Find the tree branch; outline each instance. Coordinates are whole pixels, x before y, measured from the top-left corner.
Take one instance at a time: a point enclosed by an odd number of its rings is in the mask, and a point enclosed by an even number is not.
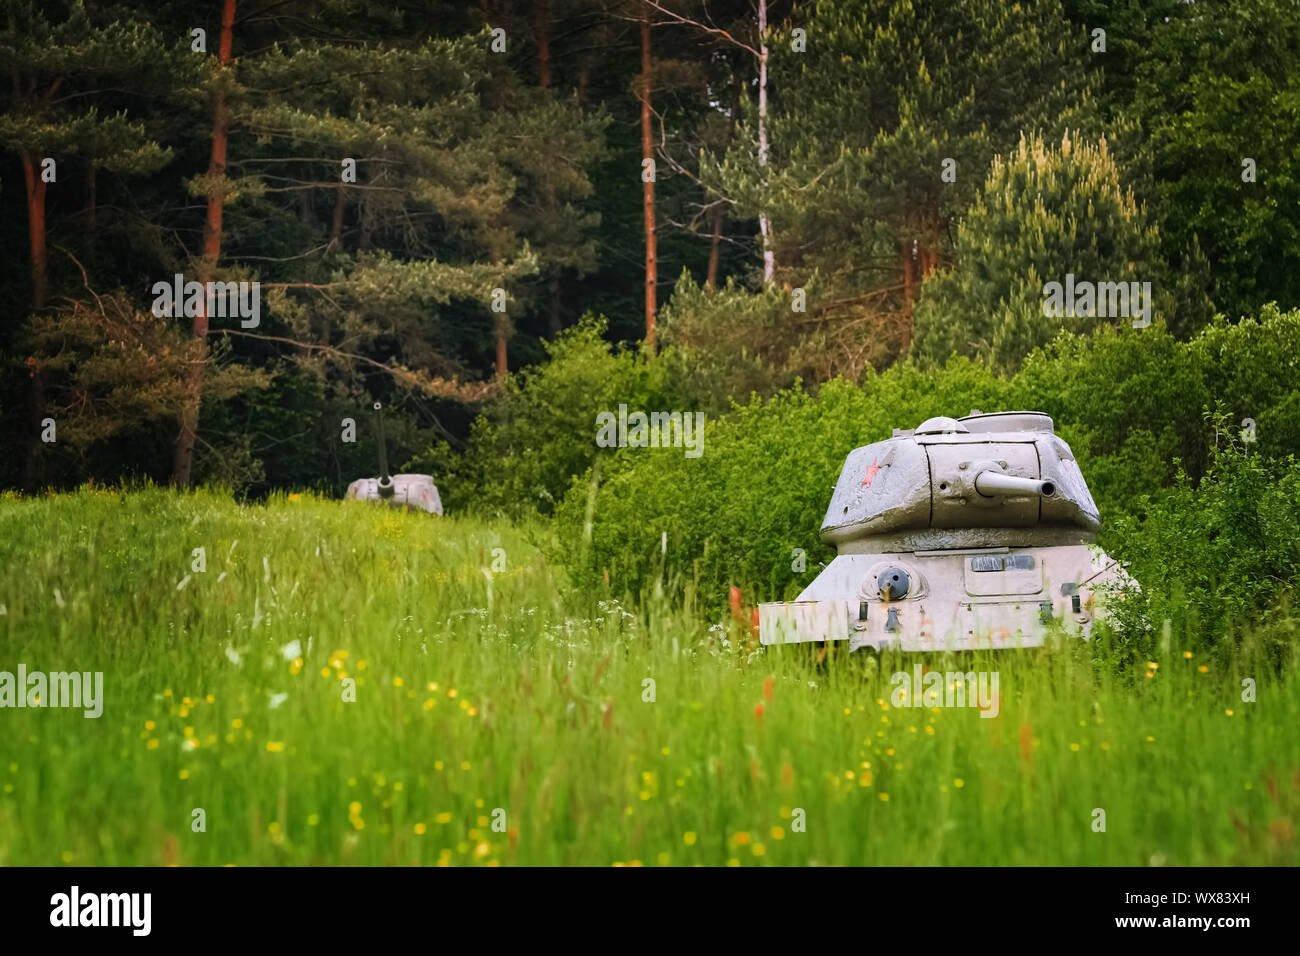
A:
[[[494,396],[499,390],[495,382],[462,383],[437,377],[424,378],[412,370],[388,365],[359,354],[347,352],[332,346],[306,342],[280,336],[267,335],[232,329],[210,329],[208,335],[232,335],[286,344],[307,351],[317,351],[373,367],[386,373],[399,383],[435,396],[454,399],[466,404],[474,404]]]
[[[742,41],[735,38],[727,31],[721,28],[707,25],[667,9],[654,0],[641,0],[641,2],[668,17],[670,21],[678,24],[691,26],[707,34],[723,38],[726,42],[747,52],[757,59],[761,56],[757,49]]]

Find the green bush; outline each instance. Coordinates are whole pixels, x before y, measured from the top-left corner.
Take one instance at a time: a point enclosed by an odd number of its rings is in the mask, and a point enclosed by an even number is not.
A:
[[[1068,134],[1059,144],[1048,144],[1039,136],[1023,137],[1014,151],[994,159],[979,195],[957,227],[955,254],[961,267],[926,281],[916,310],[913,355],[939,361],[954,353],[979,357],[1000,370],[1013,371],[1034,348],[1049,343],[1060,330],[1087,332],[1113,324],[1117,319],[1072,314],[1044,315],[1044,282],[1064,283],[1067,272],[1086,282],[1151,282],[1155,314],[1167,314],[1175,302],[1169,292],[1168,271],[1157,258],[1158,232],[1132,194],[1120,186],[1120,172],[1104,138],[1095,145],[1083,140],[1072,142]]]
[[[614,590],[640,594],[663,574],[694,580],[706,607],[725,607],[729,585],[740,586],[748,600],[791,599],[834,553],[817,538],[830,493],[846,454],[855,447],[889,437],[893,427],[912,428],[931,416],[1020,408],[1046,411],[1074,452],[1103,517],[1103,530],[1122,515],[1150,516],[1181,473],[1192,486],[1206,471],[1216,435],[1201,413],[1223,395],[1236,422],[1253,410],[1261,450],[1274,457],[1295,448],[1295,415],[1300,399],[1300,363],[1295,361],[1300,314],[1267,310],[1260,320],[1208,329],[1190,343],[1180,343],[1158,323],[1146,329],[1103,329],[1091,335],[1062,335],[1050,347],[1032,354],[1014,379],[1003,379],[971,359],[957,358],[933,372],[909,362],[867,377],[861,388],[837,379],[813,396],[796,387],[764,403],[756,399],[706,423],[703,457],[687,459],[677,450],[625,449],[600,453],[601,474],[579,474],[556,513],[562,559],[586,582],[609,580]],[[796,548],[806,553],[806,570],[793,571]],[[1220,422],[1221,443],[1231,430],[1226,421]]]
[[[1103,516],[1134,507],[1139,498],[1172,482],[1180,460],[1195,478],[1204,470],[1207,445],[1202,409],[1209,401],[1203,372],[1186,345],[1176,341],[1158,322],[1145,329],[1103,328],[1091,335],[1062,334],[1047,348],[1031,354],[1012,386],[1017,406],[1042,410],[1053,416],[1059,435],[1070,444]]]
[[[1231,420],[1219,424],[1219,444],[1241,432],[1243,419],[1254,419],[1257,450],[1269,457],[1281,457],[1300,449],[1300,309],[1284,313],[1271,304],[1259,316],[1229,325],[1221,318],[1187,342],[1179,342],[1158,322],[1146,329],[1104,328],[1089,336],[1061,334],[1051,345],[1030,355],[1012,383],[1013,401],[1021,407],[1043,409],[1055,418],[1059,434],[1071,445],[1103,515],[1138,510],[1140,498],[1172,483],[1181,468],[1195,481],[1204,473],[1217,436],[1202,411],[1221,402]]]
[[[974,407],[988,409],[1003,406],[1008,388],[986,369],[965,359],[954,359],[942,373],[924,373],[909,362],[868,378],[861,388],[836,380],[825,385],[814,399],[798,387],[781,393],[764,405],[756,400],[706,424],[703,456],[689,459],[675,449],[618,449],[601,458],[589,535],[585,533],[592,476],[579,477],[556,513],[561,556],[585,582],[609,580],[614,590],[642,594],[661,573],[693,580],[708,607],[724,607],[730,585],[740,586],[748,601],[793,598],[835,553],[817,537],[831,491],[849,450],[890,436],[894,427],[912,428],[933,414],[965,415]],[[805,552],[805,571],[794,570],[796,548]],[[667,533],[667,550],[662,552],[662,534]]]
[[[1293,457],[1269,459],[1233,441],[1212,452],[1209,469],[1198,484],[1181,471],[1173,487],[1159,498],[1144,500],[1141,515],[1117,515],[1109,524],[1103,542],[1111,555],[1122,561],[1139,584],[1113,605],[1115,631],[1123,648],[1140,658],[1168,657],[1171,649],[1160,645],[1166,619],[1172,631],[1201,643],[1186,650],[1237,645],[1249,640],[1269,642],[1259,649],[1276,658],[1299,623],[1289,613],[1300,577],[1300,463]]]
[[[713,291],[699,285],[684,271],[661,315],[661,341],[665,348],[661,357],[678,393],[710,413],[726,412],[732,398],[745,402],[752,393],[767,398],[815,370],[799,362],[798,349],[801,326],[791,319],[800,317],[791,311],[791,295],[773,284],[760,292],[750,292],[729,278],[724,286]],[[815,291],[815,282],[809,281],[808,288]]]
[[[1235,433],[1240,430],[1243,419],[1254,419],[1258,451],[1274,458],[1300,451],[1300,308],[1283,314],[1274,303],[1263,307],[1259,318],[1243,318],[1239,323],[1229,324],[1221,318],[1190,342],[1190,351],[1212,389],[1213,399],[1222,402],[1231,419],[1227,427]]]
[[[550,513],[574,476],[586,471],[595,457],[596,414],[625,403],[631,408],[663,408],[659,369],[633,351],[616,351],[602,338],[606,325],[605,319],[588,316],[546,346],[549,361],[511,376],[504,393],[475,420],[466,451],[455,456],[445,444],[436,445],[420,460],[447,476],[448,507],[516,516],[538,511]]]

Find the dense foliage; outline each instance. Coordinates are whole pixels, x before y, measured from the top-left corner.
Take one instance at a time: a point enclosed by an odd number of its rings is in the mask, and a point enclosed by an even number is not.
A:
[[[1214,450],[1211,467],[1197,485],[1184,472],[1167,492],[1144,500],[1139,514],[1120,514],[1108,527],[1108,538],[1134,578],[1144,585],[1127,589],[1121,600],[1110,602],[1115,609],[1114,626],[1123,644],[1141,657],[1158,653],[1166,628],[1177,631],[1193,649],[1225,648],[1247,642],[1279,663],[1289,640],[1300,628],[1293,612],[1300,571],[1300,464],[1293,455],[1279,461],[1245,452],[1239,438],[1225,435],[1223,446]]]
[[[540,510],[549,514],[567,489],[573,475],[584,472],[593,461],[596,413],[625,404],[634,409],[662,407],[659,370],[629,351],[613,351],[601,336],[606,324],[590,316],[546,346],[549,361],[512,377],[505,390],[474,423],[465,454],[458,455],[445,443],[438,444],[411,464],[446,476],[449,506],[518,515]]]
[[[1259,319],[1207,329],[1189,342],[1180,342],[1160,326],[1064,337],[1031,355],[1020,372],[1007,380],[966,358],[955,358],[940,370],[904,363],[867,377],[860,386],[835,380],[813,394],[799,387],[763,403],[759,398],[707,422],[704,456],[689,459],[678,449],[588,449],[602,471],[577,478],[558,511],[561,556],[584,581],[609,582],[616,592],[642,593],[665,573],[694,581],[705,604],[722,607],[733,584],[758,600],[790,599],[834,553],[816,538],[832,487],[848,451],[936,415],[962,416],[973,409],[1032,408],[1051,413],[1077,458],[1104,517],[1103,545],[1114,539],[1119,558],[1127,560],[1135,535],[1111,531],[1111,519],[1143,520],[1173,486],[1190,496],[1170,503],[1192,525],[1203,517],[1202,537],[1217,533],[1194,505],[1201,480],[1216,488],[1224,469],[1221,458],[1210,468],[1217,433],[1205,412],[1218,409],[1217,442],[1242,441],[1244,419],[1255,421],[1248,446],[1258,462],[1277,462],[1296,441],[1289,411],[1300,398],[1300,312],[1280,313],[1270,308]],[[1272,520],[1278,547],[1300,547],[1294,526]],[[1272,494],[1279,497],[1274,509],[1294,504],[1295,485],[1281,482]],[[1226,357],[1241,354],[1268,360],[1271,375],[1258,375],[1253,362],[1235,363]],[[1142,551],[1132,551],[1141,571],[1159,573],[1159,564],[1141,565]],[[1270,600],[1281,598],[1282,588],[1269,587]],[[1188,526],[1176,532],[1192,545]],[[795,548],[807,555],[801,572]]]
[[[1057,145],[1023,137],[1013,153],[994,160],[985,183],[958,228],[955,249],[958,261],[971,266],[938,275],[925,285],[915,319],[914,353],[940,362],[953,353],[977,356],[996,368],[1013,369],[1030,351],[1051,341],[1061,331],[1092,331],[1101,326],[1114,327],[1116,317],[1104,315],[1110,301],[1095,303],[1092,310],[1078,311],[1071,300],[1063,314],[1049,314],[1044,302],[1045,283],[1065,283],[1069,274],[1082,281],[1122,283],[1125,293],[1122,304],[1137,314],[1128,292],[1132,282],[1151,296],[1140,296],[1146,319],[1169,316],[1173,305],[1157,254],[1157,235],[1130,191],[1121,190],[1118,171],[1104,138],[1097,145],[1072,141],[1068,133]]]
[[[1295,865],[1300,804],[1300,611],[1300,1],[1273,0],[0,0],[0,293],[8,308],[0,340],[0,633],[15,660],[87,668],[112,682],[102,722],[22,706],[0,737],[0,864],[913,864]],[[746,613],[756,602],[794,598],[835,554],[818,533],[846,453],[937,416],[1016,409],[1043,410],[1072,448],[1103,517],[1099,545],[1128,569],[1088,642],[922,655],[930,666],[995,678],[983,713],[934,707],[887,715],[895,655],[759,644]],[[338,499],[351,480],[375,474],[382,434],[393,470],[433,475],[445,517]],[[704,424],[637,441],[632,417]],[[228,283],[253,314],[216,310],[201,292]],[[159,307],[174,282],[197,284],[187,308]],[[183,817],[212,814],[211,834]]]
[[[578,438],[508,420],[520,406],[510,375],[551,359],[558,336],[588,314],[605,316],[602,338],[663,359],[652,386],[681,407],[722,414],[732,402],[882,373],[907,354],[941,367],[955,351],[1009,374],[1062,330],[1092,336],[1128,319],[1042,314],[1043,284],[1071,273],[1090,280],[1151,282],[1154,318],[1183,342],[1214,321],[1296,308],[1300,221],[1295,169],[1300,9],[1287,0],[911,2],[560,0],[402,5],[373,0],[2,1],[0,52],[11,80],[0,95],[0,239],[7,253],[0,285],[13,314],[0,330],[0,424],[15,446],[0,464],[0,484],[30,489],[133,477],[230,484],[255,497],[289,485],[334,491],[373,469],[373,431],[343,438],[377,398],[386,403],[393,459],[434,469],[456,500],[549,506],[584,454]],[[154,283],[173,278],[261,283],[258,325],[192,315],[150,316]],[[1296,415],[1258,410],[1261,441],[1281,443]],[[521,447],[527,433],[571,449],[540,472],[524,462],[552,452]],[[1173,440],[1161,420],[1152,454],[1191,453],[1185,426]],[[512,485],[497,493],[485,449],[501,455]],[[1247,359],[1206,341],[1220,365]],[[598,389],[582,415],[615,394]]]
[[[861,3],[719,0],[711,5],[555,0],[525,14],[506,4],[442,5],[429,16],[374,0],[230,0],[101,5],[5,0],[0,48],[16,79],[0,108],[0,146],[13,161],[0,237],[14,253],[2,289],[23,308],[1,333],[0,422],[16,441],[2,480],[28,488],[137,477],[219,483],[256,496],[287,486],[335,492],[375,467],[374,399],[385,403],[392,462],[434,475],[452,511],[557,515],[563,558],[579,579],[637,594],[669,574],[693,581],[708,606],[720,606],[733,583],[755,597],[791,597],[832,552],[815,537],[829,489],[848,450],[934,415],[1013,407],[1043,409],[1074,448],[1119,549],[1141,564],[1145,541],[1175,534],[1189,547],[1210,533],[1215,493],[1239,479],[1282,510],[1290,494],[1285,459],[1300,448],[1300,316],[1294,283],[1300,215],[1293,191],[1300,11],[1280,0],[1098,4],[1087,0]],[[188,279],[261,283],[261,324],[155,311],[152,283],[181,273]],[[596,418],[622,410],[707,415],[703,451],[601,447]],[[1044,309],[1051,282],[1149,282],[1149,299],[1122,315]],[[1253,485],[1215,450],[1228,430],[1249,432]],[[1281,576],[1264,553],[1242,574]],[[1195,581],[1179,584],[1205,612]]]

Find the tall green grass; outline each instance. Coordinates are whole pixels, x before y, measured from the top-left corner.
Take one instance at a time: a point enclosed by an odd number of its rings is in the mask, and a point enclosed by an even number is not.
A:
[[[671,582],[635,602],[573,591],[534,546],[541,529],[401,513],[367,505],[278,496],[263,506],[240,506],[218,495],[153,490],[0,499],[0,669],[103,671],[105,703],[100,719],[61,709],[0,709],[0,863],[10,865],[257,864],[1102,864],[1106,865],[1295,864],[1300,797],[1300,685],[1290,671],[1266,673],[1239,656],[1213,663],[1185,655],[1176,632],[1145,677],[1093,666],[1094,648],[1071,644],[1033,650],[918,658],[936,671],[997,670],[1002,701],[995,720],[968,709],[894,708],[889,674],[919,659],[818,660],[802,648],[763,649],[736,623],[709,624]],[[1257,680],[1257,702],[1242,702],[1242,678]],[[193,550],[205,548],[206,572],[192,571]],[[1105,810],[1105,832],[1094,831],[1095,809]],[[343,700],[347,678],[355,681],[355,703]],[[207,829],[194,832],[196,809],[203,809]]]

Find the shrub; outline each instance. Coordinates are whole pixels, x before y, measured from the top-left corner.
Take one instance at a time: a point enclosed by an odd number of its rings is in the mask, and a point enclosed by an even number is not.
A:
[[[813,369],[799,365],[796,353],[800,326],[793,320],[790,294],[773,285],[758,293],[749,292],[729,278],[725,286],[714,291],[699,286],[685,270],[661,316],[662,343],[666,346],[661,360],[666,364],[677,391],[711,413],[726,412],[732,398],[743,401],[754,393],[766,398],[794,384],[800,373],[809,373]]]
[[[660,408],[665,403],[658,383],[662,373],[633,351],[616,351],[601,337],[607,324],[603,318],[586,317],[547,346],[548,361],[510,377],[504,393],[474,421],[467,449],[462,456],[454,456],[445,444],[433,446],[422,460],[435,463],[448,478],[449,501],[457,508],[517,515],[539,511],[549,514],[574,475],[586,472],[595,456],[596,413],[617,408],[620,401],[632,408]]]
[[[592,475],[578,477],[557,513],[562,559],[588,581],[609,581],[636,595],[664,573],[695,580],[706,607],[724,606],[729,584],[743,587],[747,599],[774,600],[794,597],[834,552],[816,537],[838,472],[851,448],[888,437],[893,427],[911,428],[933,415],[965,415],[972,409],[1036,409],[1052,414],[1062,437],[1070,443],[1103,517],[1103,531],[1122,515],[1149,516],[1180,474],[1192,486],[1206,472],[1215,432],[1201,414],[1217,395],[1227,395],[1237,422],[1243,408],[1256,412],[1261,449],[1275,455],[1294,447],[1295,417],[1287,414],[1300,403],[1300,365],[1295,358],[1300,312],[1283,315],[1273,310],[1254,322],[1212,328],[1190,343],[1180,343],[1157,323],[1147,329],[1103,329],[1091,335],[1062,335],[1049,347],[1032,354],[1013,380],[1002,379],[977,362],[958,357],[934,372],[909,362],[868,377],[860,388],[837,379],[813,396],[796,387],[764,403],[758,399],[707,422],[703,456],[692,460],[673,450],[628,449],[601,455],[589,537],[584,537]],[[795,548],[806,553],[806,571],[792,570]],[[1229,440],[1227,419],[1220,423],[1221,442]],[[668,534],[667,554],[661,559],[661,535]],[[1261,366],[1275,370],[1265,377],[1251,372]]]
[[[703,456],[689,459],[674,449],[622,449],[601,459],[589,536],[584,534],[592,475],[578,478],[556,514],[561,556],[587,582],[608,579],[615,588],[641,594],[661,572],[694,580],[707,607],[720,608],[726,603],[729,585],[741,586],[747,599],[770,600],[794,597],[835,553],[817,537],[830,494],[848,452],[857,446],[889,437],[894,427],[911,427],[936,414],[965,415],[974,406],[989,409],[1004,404],[1007,387],[987,370],[965,359],[954,359],[944,371],[930,375],[908,362],[879,375],[870,373],[862,389],[838,380],[826,384],[814,399],[798,387],[781,393],[765,404],[756,400],[706,424]],[[805,571],[794,571],[795,548],[805,551]],[[661,557],[662,534],[667,533],[667,553]]]
[[[1058,432],[1072,448],[1103,516],[1134,507],[1141,495],[1153,493],[1173,480],[1180,460],[1195,478],[1204,470],[1207,445],[1201,411],[1209,399],[1202,371],[1187,350],[1157,323],[1146,329],[1101,329],[1091,336],[1062,334],[1050,346],[1031,355],[1013,382],[1014,402],[1020,407],[1041,409],[1054,417]]]
[[[1235,440],[1212,452],[1210,467],[1198,485],[1182,470],[1172,488],[1158,499],[1143,500],[1142,515],[1116,515],[1103,538],[1110,554],[1122,561],[1139,584],[1115,604],[1114,629],[1121,647],[1137,657],[1155,659],[1182,651],[1254,642],[1275,661],[1298,624],[1289,613],[1300,576],[1300,463],[1292,456],[1275,460],[1247,451]],[[1184,648],[1160,647],[1166,619],[1173,633],[1190,636],[1198,645]]]
[[[1300,450],[1300,308],[1283,314],[1274,303],[1263,307],[1258,318],[1245,318],[1236,324],[1229,324],[1221,318],[1190,342],[1190,353],[1201,369],[1205,381],[1212,387],[1214,400],[1222,401],[1230,417],[1227,426],[1234,434],[1239,431],[1243,419],[1254,419],[1258,450],[1267,456],[1278,457]]]

